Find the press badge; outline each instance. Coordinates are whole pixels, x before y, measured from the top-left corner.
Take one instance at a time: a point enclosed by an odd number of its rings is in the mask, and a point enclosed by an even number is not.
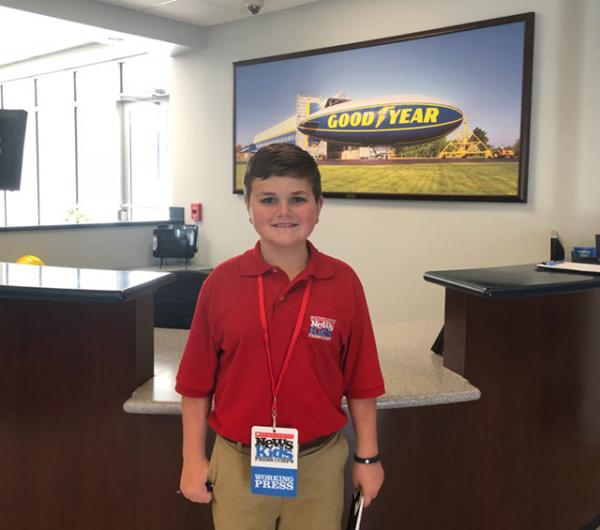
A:
[[[251,467],[250,471],[251,491],[254,494],[287,497],[295,497],[297,493],[298,445],[298,430],[293,428],[283,428],[268,426],[253,426],[251,432]]]

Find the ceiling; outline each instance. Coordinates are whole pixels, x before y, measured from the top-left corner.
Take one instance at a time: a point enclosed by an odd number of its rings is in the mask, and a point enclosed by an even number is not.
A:
[[[244,0],[97,0],[106,4],[110,4],[163,17],[204,27],[233,21],[253,16],[244,5]],[[314,2],[318,0],[264,0],[264,4],[258,16]]]
[[[92,43],[97,43],[118,45],[124,41],[131,42],[132,39],[143,39],[129,34],[62,19],[0,5],[0,66],[22,61],[34,57]],[[244,4],[244,0],[87,0],[88,7],[102,7],[101,13],[114,16],[110,20],[115,20],[124,13],[134,16],[150,15],[162,19],[186,23],[186,28],[206,27],[252,17]],[[264,5],[258,17],[277,11],[311,3],[318,0],[264,0]],[[2,2],[17,7],[20,2]],[[46,4],[40,11],[47,10],[51,4]],[[49,0],[41,0],[41,7]],[[50,12],[54,15],[56,10]]]

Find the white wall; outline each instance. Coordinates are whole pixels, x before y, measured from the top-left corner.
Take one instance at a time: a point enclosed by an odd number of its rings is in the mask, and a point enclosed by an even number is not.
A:
[[[0,233],[0,261],[15,262],[21,255],[32,254],[41,257],[47,265],[75,267],[121,269],[134,268],[144,265],[158,263],[152,256],[152,226],[143,226],[111,228],[78,228],[55,230],[8,231]]]
[[[423,271],[527,263],[547,258],[550,231],[558,228],[566,245],[592,243],[595,232],[600,232],[599,188],[594,149],[600,82],[598,62],[600,12],[596,0],[488,0],[476,2],[469,0],[323,0],[315,4],[209,29],[207,49],[176,58],[174,66],[173,100],[174,203],[179,204],[201,201],[206,211],[199,241],[204,242],[197,261],[215,264],[251,246],[256,239],[239,196],[231,195],[233,63],[235,61],[401,34],[530,11],[536,12],[529,196],[528,204],[491,204],[327,199],[320,223],[312,239],[319,248],[351,263],[364,281],[374,320],[382,322],[441,317],[443,308],[443,290],[422,280]]]

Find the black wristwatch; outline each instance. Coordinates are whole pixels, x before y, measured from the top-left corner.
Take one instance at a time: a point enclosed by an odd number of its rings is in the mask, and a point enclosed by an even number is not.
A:
[[[371,464],[376,463],[381,461],[381,458],[379,454],[376,454],[375,456],[367,458],[363,458],[359,457],[355,454],[353,458],[355,462],[362,464]]]

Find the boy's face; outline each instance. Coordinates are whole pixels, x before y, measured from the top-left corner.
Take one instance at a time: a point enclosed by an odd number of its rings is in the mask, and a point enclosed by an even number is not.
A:
[[[322,205],[322,198],[316,201],[308,180],[304,178],[295,178],[287,176],[274,176],[261,180],[256,179],[252,181],[251,192],[247,204],[251,222],[264,244],[281,249],[305,245],[306,240],[312,232],[317,222]]]

